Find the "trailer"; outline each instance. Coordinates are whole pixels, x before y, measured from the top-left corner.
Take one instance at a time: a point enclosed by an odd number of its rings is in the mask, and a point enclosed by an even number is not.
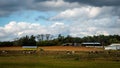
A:
[[[112,44],[110,45],[105,47],[105,50],[120,50],[120,44]]]

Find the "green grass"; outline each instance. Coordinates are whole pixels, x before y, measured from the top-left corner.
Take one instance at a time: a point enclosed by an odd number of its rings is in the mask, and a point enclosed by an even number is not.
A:
[[[105,61],[101,60],[103,61],[97,60],[92,61],[94,60],[87,60],[89,61],[85,60],[76,60],[72,59],[60,58],[56,58],[56,56],[50,55],[44,56],[38,55],[34,56],[36,55],[30,55],[24,56],[25,55],[21,56],[0,56],[0,68],[119,68],[120,66],[120,62],[112,61]]]

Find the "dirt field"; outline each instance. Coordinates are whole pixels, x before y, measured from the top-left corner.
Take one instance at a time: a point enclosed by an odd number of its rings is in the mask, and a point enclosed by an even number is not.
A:
[[[22,47],[0,47],[0,50],[23,50]]]
[[[100,48],[88,47],[81,47],[69,46],[48,46],[46,47],[39,47],[39,50],[41,48],[47,51],[99,51],[104,50]]]
[[[38,47],[38,49],[42,49],[46,51],[102,51],[104,49],[100,48],[88,47],[82,47],[76,46],[78,47],[72,46],[46,46],[44,47]],[[0,47],[0,50],[23,50],[22,47]]]

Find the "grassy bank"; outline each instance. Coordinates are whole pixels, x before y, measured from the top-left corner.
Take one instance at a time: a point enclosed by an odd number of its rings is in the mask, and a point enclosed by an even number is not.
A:
[[[0,56],[0,68],[119,68],[120,66],[120,61],[116,61],[106,60],[104,59],[106,58],[101,58],[105,60],[98,60],[99,59],[95,60],[91,59],[90,58],[95,58],[94,56],[92,57],[92,55],[88,57],[88,55],[85,56],[84,54],[81,58],[81,55],[59,55],[53,54],[51,55],[16,55],[18,56],[14,55],[4,56]],[[87,59],[84,58],[88,58],[90,59],[85,60]]]

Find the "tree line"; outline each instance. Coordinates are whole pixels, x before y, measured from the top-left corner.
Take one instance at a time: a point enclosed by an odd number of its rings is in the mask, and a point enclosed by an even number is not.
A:
[[[76,43],[91,42],[98,42],[104,45],[104,46],[108,45],[112,43],[120,43],[120,36],[118,35],[112,35],[106,36],[102,35],[96,36],[87,36],[82,38],[78,37],[73,37],[69,35],[68,36],[64,36],[60,34],[56,37],[50,34],[40,34],[36,36],[33,35],[29,36],[27,35],[23,37],[15,39],[14,41],[6,41],[0,42],[0,46],[50,46],[61,45],[65,43]]]

